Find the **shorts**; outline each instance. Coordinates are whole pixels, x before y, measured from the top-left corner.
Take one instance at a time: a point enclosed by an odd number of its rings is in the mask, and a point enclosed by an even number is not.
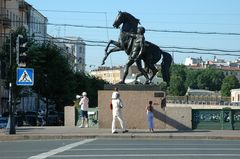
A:
[[[81,117],[84,118],[88,118],[88,111],[81,110]]]

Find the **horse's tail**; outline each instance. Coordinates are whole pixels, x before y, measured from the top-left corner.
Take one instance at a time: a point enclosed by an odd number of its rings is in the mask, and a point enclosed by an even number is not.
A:
[[[162,51],[163,58],[162,60],[161,67],[161,71],[163,79],[163,82],[164,80],[167,84],[167,86],[169,86],[170,78],[170,67],[172,63],[173,59],[171,55],[172,54],[167,53],[169,52]]]

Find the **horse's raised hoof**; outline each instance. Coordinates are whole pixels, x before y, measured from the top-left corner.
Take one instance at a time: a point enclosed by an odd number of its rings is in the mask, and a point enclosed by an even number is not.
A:
[[[105,61],[103,61],[101,65],[104,65],[105,63]]]

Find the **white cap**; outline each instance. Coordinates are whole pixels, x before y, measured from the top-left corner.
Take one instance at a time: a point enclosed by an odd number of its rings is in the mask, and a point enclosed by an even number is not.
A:
[[[87,96],[87,94],[88,93],[84,92],[83,91],[82,96]]]

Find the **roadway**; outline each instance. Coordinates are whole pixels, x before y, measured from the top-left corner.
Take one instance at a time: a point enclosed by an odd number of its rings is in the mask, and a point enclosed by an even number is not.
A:
[[[29,140],[7,141],[0,141],[0,149],[1,159],[46,159],[44,158],[53,159],[77,159],[75,158],[82,159],[96,159],[94,158],[101,159],[148,159],[146,158],[155,159],[203,159],[201,158],[216,159],[224,158],[231,159],[240,159],[240,140],[191,140],[187,139],[183,140],[177,140],[173,139],[169,140],[149,139],[130,139],[120,138],[116,139],[112,138],[105,139],[93,138],[88,139],[50,140]]]

